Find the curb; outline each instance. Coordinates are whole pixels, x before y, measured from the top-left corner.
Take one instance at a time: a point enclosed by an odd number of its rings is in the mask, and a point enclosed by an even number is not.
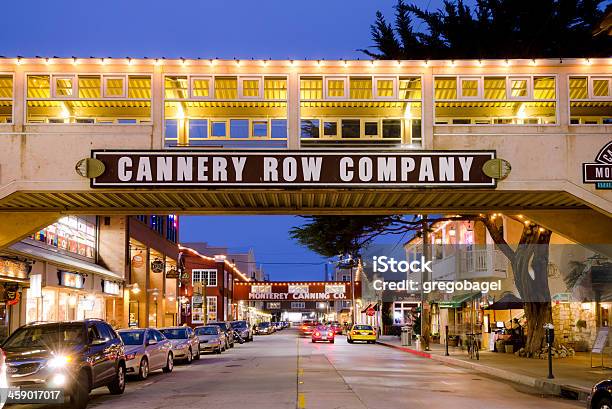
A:
[[[447,365],[460,367],[473,370],[482,373],[498,378],[534,388],[545,394],[554,395],[577,400],[586,400],[591,391],[589,388],[573,385],[562,385],[547,379],[533,377],[528,375],[518,374],[507,370],[496,368],[481,364],[429,353],[406,347],[383,342],[377,340],[377,344],[387,347],[396,349],[417,356],[430,359]]]

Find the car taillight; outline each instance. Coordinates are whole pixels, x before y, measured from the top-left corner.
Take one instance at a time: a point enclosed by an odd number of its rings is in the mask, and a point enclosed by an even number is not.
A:
[[[320,334],[321,333],[317,332],[314,334],[316,337],[320,336]]]

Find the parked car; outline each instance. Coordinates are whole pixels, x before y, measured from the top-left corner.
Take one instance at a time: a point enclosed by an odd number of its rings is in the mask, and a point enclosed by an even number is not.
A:
[[[273,333],[273,328],[270,322],[261,322],[257,324],[256,329],[256,334],[261,335],[265,335]]]
[[[347,339],[348,343],[354,343],[354,341],[364,341],[368,343],[375,343],[377,338],[376,331],[371,325],[355,324],[347,334]]]
[[[172,372],[174,364],[174,359],[172,349],[172,344],[159,330],[152,328],[146,328],[142,329],[125,329],[118,332],[125,346],[126,362],[126,368],[127,374],[137,375],[142,380],[146,379],[151,371],[162,369],[166,373]]]
[[[227,343],[225,334],[218,325],[207,325],[205,326],[200,326],[195,328],[194,331],[199,340],[199,348],[200,352],[214,352],[218,354],[226,350]]]
[[[312,321],[303,321],[299,331],[300,336],[308,336],[312,335],[314,329],[316,325],[317,324]]]
[[[215,325],[219,327],[224,333],[226,337],[226,349],[233,348],[235,344],[234,335],[233,330],[229,322],[221,321],[223,322],[210,322],[206,325]]]
[[[612,408],[612,380],[603,380],[596,384],[592,389],[592,391],[587,400],[587,409],[608,409]]]
[[[192,328],[183,326],[176,327],[172,327],[160,328],[160,332],[171,342],[174,360],[182,360],[189,364],[195,359],[200,359],[199,340],[196,336]]]
[[[244,340],[248,342],[253,341],[253,332],[247,322],[248,321],[242,320],[238,320],[240,321],[232,321],[231,324],[232,329],[240,335]]]
[[[323,325],[319,325],[312,331],[311,339],[312,343],[314,343],[322,341],[326,341],[333,344],[334,343],[335,335],[334,330],[329,326]]]
[[[25,388],[63,388],[70,408],[82,409],[87,407],[89,391],[106,385],[111,394],[122,394],[125,387],[126,366],[124,344],[113,328],[103,320],[95,319],[87,319],[79,321],[29,324],[19,328],[3,343],[2,347],[6,355],[6,370],[10,387]]]
[[[331,323],[330,322],[330,326],[336,335],[344,333],[343,332],[343,328],[342,324],[336,321]]]

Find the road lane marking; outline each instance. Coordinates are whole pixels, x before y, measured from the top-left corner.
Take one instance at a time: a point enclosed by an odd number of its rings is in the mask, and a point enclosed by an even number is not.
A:
[[[300,409],[305,409],[306,407],[306,403],[305,394],[303,393],[298,393],[298,397],[297,408]]]

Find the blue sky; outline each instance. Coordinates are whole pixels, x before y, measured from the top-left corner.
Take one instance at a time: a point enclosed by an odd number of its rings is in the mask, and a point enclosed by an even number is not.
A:
[[[207,0],[108,0],[96,2],[83,0],[21,0],[3,2],[3,28],[0,32],[0,56],[72,56],[202,58],[344,59],[365,58],[357,49],[371,46],[370,29],[378,9],[392,20],[394,0],[310,0],[306,1],[258,0],[211,1]],[[266,263],[265,268],[275,280],[287,279],[318,280],[323,278],[324,260],[288,239],[288,230],[301,221],[293,216],[261,216],[205,217],[182,217],[181,241],[203,241],[240,250],[253,247],[258,261]],[[440,0],[413,0],[418,4],[434,9],[440,6]],[[388,238],[394,244],[399,238]]]
[[[20,0],[4,2],[2,10],[5,17],[0,37],[0,55],[46,56],[171,57],[233,58],[314,59],[365,58],[357,49],[371,46],[369,27],[374,20],[376,9],[391,17],[395,0],[318,0],[298,1],[276,0],[245,0],[223,1],[197,0],[106,0],[97,2],[80,0]],[[440,5],[440,0],[413,0],[418,4],[434,9]]]

